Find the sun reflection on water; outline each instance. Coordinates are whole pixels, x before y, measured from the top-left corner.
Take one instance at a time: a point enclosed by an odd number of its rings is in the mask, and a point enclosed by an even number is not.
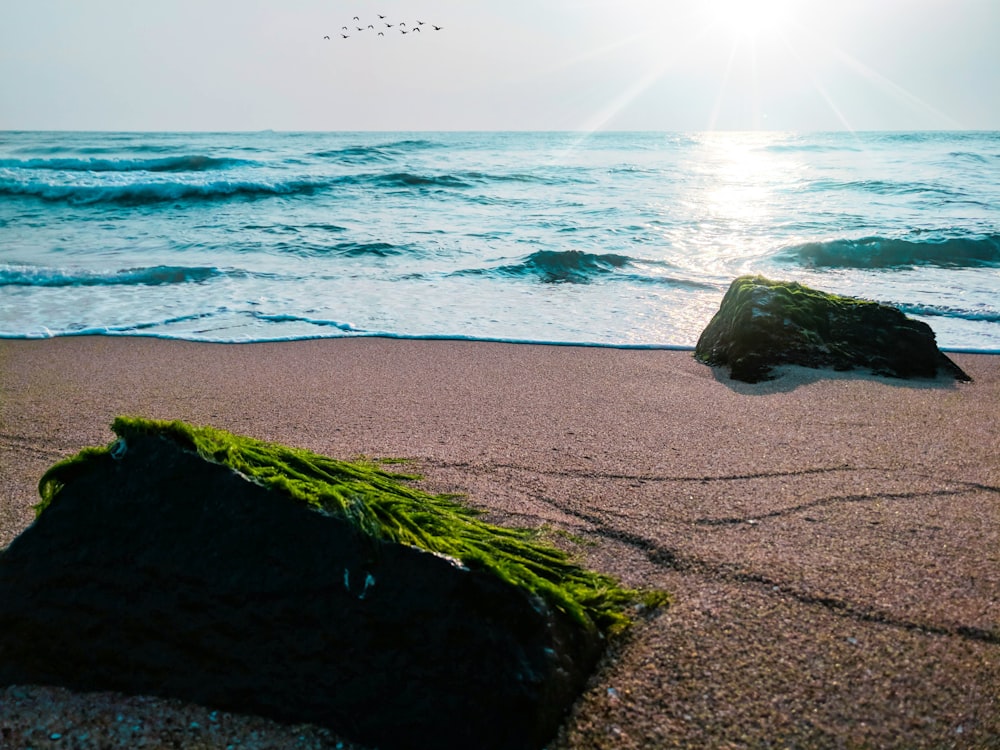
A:
[[[698,134],[688,162],[682,166],[688,176],[677,198],[687,215],[694,214],[695,219],[679,227],[671,225],[669,218],[676,207],[664,204],[658,207],[661,221],[658,231],[670,247],[668,260],[709,281],[716,282],[753,269],[757,259],[767,257],[775,248],[774,223],[789,220],[790,200],[806,178],[807,166],[793,155],[776,148],[795,136],[783,133],[755,132],[713,132]]]

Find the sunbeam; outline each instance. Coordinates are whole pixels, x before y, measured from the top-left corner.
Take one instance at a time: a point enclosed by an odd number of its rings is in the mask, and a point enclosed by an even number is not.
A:
[[[962,124],[903,87],[839,48],[835,48],[831,51],[842,62],[853,71],[892,96],[919,111],[932,115],[940,120],[942,125],[950,129],[959,129],[964,128]]]

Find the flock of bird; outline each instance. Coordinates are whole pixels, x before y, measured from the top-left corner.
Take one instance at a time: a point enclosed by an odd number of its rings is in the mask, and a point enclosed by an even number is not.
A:
[[[412,25],[408,25],[404,20],[393,23],[386,21],[386,16],[378,14],[378,20],[366,24],[357,16],[353,16],[353,22],[350,26],[342,25],[340,35],[343,39],[347,39],[357,32],[365,33],[371,32],[382,38],[388,33],[396,31],[404,35],[411,33],[421,33],[425,27],[436,31],[441,31],[443,27],[432,24],[427,24],[421,20],[417,20]],[[322,37],[327,40],[331,39],[330,34]]]

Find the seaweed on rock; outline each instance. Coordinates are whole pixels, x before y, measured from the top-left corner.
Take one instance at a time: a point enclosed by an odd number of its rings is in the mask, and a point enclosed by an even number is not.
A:
[[[579,566],[563,551],[538,541],[534,530],[499,527],[478,519],[479,511],[457,503],[453,496],[431,494],[402,483],[419,477],[385,471],[372,463],[342,461],[295,448],[242,436],[207,426],[195,426],[179,421],[162,421],[122,416],[115,419],[111,427],[119,439],[105,448],[89,448],[51,467],[38,482],[42,501],[35,507],[38,515],[58,499],[61,488],[75,476],[87,470],[88,463],[125,448],[136,437],[158,436],[173,441],[208,461],[231,468],[253,481],[318,511],[348,520],[363,537],[415,547],[457,560],[464,566],[487,570],[506,582],[541,596],[549,605],[567,613],[583,627],[611,634],[628,626],[636,609],[654,609],[670,601],[666,592],[629,590],[611,577]]]
[[[666,603],[666,592],[629,590],[609,576],[582,568],[566,553],[543,543],[544,532],[493,526],[450,496],[427,493],[374,463],[340,461],[302,450],[189,424],[122,417],[112,423],[118,440],[103,448],[89,448],[49,469],[40,480],[38,518],[0,554],[0,684],[55,684],[78,690],[106,690],[167,696],[227,710],[325,726],[372,747],[418,750],[430,742],[443,750],[528,750],[548,744],[597,664],[610,635],[624,630],[641,611]]]

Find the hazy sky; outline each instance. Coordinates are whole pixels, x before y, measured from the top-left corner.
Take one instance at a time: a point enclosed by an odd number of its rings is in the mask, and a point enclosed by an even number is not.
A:
[[[1000,129],[1000,0],[225,0],[0,0],[0,129],[189,130],[515,130],[895,129]],[[425,20],[420,32],[400,33],[399,20],[411,27]],[[350,26],[350,39],[340,38],[343,25]]]

